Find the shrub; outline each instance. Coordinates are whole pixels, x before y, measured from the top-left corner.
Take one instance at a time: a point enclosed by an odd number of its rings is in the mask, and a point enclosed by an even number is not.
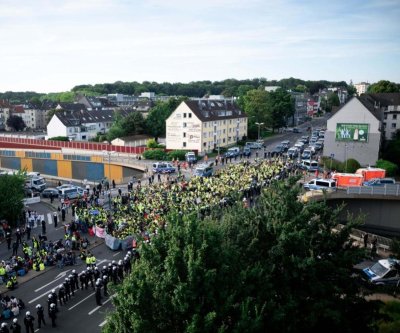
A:
[[[357,169],[359,169],[361,165],[360,164],[357,160],[353,159],[349,158],[351,159],[349,159],[343,163],[345,168],[344,167],[344,172],[351,173],[355,173]]]
[[[338,172],[343,172],[344,170],[344,164],[338,160],[332,159],[329,157],[325,156],[321,158],[321,164],[327,169],[335,170]]]
[[[58,137],[53,137],[48,139],[48,140],[59,141],[69,141],[69,138],[65,136],[56,136]]]
[[[180,150],[174,150],[167,153],[167,160],[170,160],[174,159],[174,160],[178,159],[180,161],[184,161],[185,159],[185,157],[186,151]]]
[[[145,159],[158,160],[165,160],[167,156],[166,152],[162,149],[149,149],[145,151],[142,154]]]
[[[154,139],[149,139],[147,142],[147,147],[150,148],[159,148],[158,145],[157,141]]]
[[[398,169],[398,167],[396,164],[389,161],[380,159],[376,162],[376,166],[378,167],[386,170],[386,175],[389,176],[393,176],[397,173]]]

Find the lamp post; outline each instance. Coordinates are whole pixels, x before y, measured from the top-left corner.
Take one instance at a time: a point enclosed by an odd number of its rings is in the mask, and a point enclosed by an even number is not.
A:
[[[257,123],[255,123],[258,127],[258,140],[260,140],[260,127],[264,125],[264,123],[255,122]]]
[[[115,153],[114,151],[103,151],[103,155],[104,154],[108,156],[108,177],[109,191],[108,193],[109,209],[111,209],[111,166],[110,168],[111,155]]]

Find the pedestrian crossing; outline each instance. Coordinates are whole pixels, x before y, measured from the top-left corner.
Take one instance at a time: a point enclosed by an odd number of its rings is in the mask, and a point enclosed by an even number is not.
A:
[[[32,220],[32,221],[27,223],[31,223],[33,222],[33,224],[31,224],[32,228],[34,229],[41,226],[40,222],[44,220],[47,224],[52,225],[54,222],[53,213],[50,213],[50,212],[46,214],[37,215],[37,218]]]

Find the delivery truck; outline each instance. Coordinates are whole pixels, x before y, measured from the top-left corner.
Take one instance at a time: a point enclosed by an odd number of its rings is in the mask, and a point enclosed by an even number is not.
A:
[[[344,188],[356,186],[362,186],[364,180],[363,176],[359,174],[341,173],[333,173],[332,178],[336,180],[337,187],[340,188]]]
[[[385,178],[386,176],[386,170],[379,168],[375,168],[370,167],[366,168],[361,168],[356,171],[356,174],[359,174],[363,176],[364,177],[364,181],[369,181],[370,179],[377,178]]]

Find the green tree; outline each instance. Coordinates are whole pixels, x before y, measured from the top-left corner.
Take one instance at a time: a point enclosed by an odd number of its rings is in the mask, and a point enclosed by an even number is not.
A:
[[[121,126],[125,134],[124,133],[125,136],[132,135],[142,134],[144,130],[145,124],[145,122],[143,116],[140,112],[132,112],[121,121]]]
[[[168,101],[164,102],[160,102],[151,109],[146,119],[146,124],[147,132],[156,138],[156,139],[160,137],[165,137],[166,133],[166,126],[165,121],[185,98],[180,98],[176,99],[171,97]]]
[[[52,137],[47,140],[58,141],[64,141],[68,142],[69,140],[69,138],[65,136],[59,136],[55,137]]]
[[[379,168],[385,169],[386,171],[386,175],[389,176],[394,176],[397,172],[399,168],[398,167],[396,164],[389,161],[383,160],[381,159],[376,162],[376,166]]]
[[[373,84],[368,87],[368,93],[395,93],[400,92],[400,88],[398,84],[386,80],[382,80],[375,83]]]
[[[324,202],[302,203],[298,200],[299,188],[292,179],[288,182],[273,183],[271,187],[265,190],[254,207],[246,209],[239,205],[232,208],[212,210],[212,218],[198,219],[196,213],[184,216],[176,212],[170,213],[168,227],[159,231],[149,244],[143,244],[140,249],[140,259],[134,263],[132,272],[122,285],[116,286],[117,296],[113,299],[116,309],[109,316],[103,331],[107,333],[116,332],[337,332],[373,332],[375,328],[373,324],[378,315],[376,303],[366,301],[356,280],[352,275],[353,265],[361,259],[364,251],[353,246],[349,236],[350,231],[356,224],[354,220],[342,228],[337,228],[338,210],[331,210]]]
[[[258,132],[258,127],[255,123],[264,123],[264,128],[272,127],[272,116],[269,109],[270,106],[268,102],[268,93],[264,90],[258,89],[254,89],[247,92],[243,99],[243,108],[246,113],[248,117],[248,136],[251,138],[257,138]]]
[[[0,220],[4,219],[12,226],[16,226],[18,225],[22,210],[24,206],[23,204],[25,179],[22,173],[11,175],[0,175]]]
[[[14,129],[16,131],[22,131],[25,127],[26,129],[26,125],[22,118],[20,116],[12,115],[7,119],[6,125]]]
[[[52,109],[48,111],[46,115],[46,124],[48,124],[51,120],[55,113],[59,112],[60,111],[62,110]]]

